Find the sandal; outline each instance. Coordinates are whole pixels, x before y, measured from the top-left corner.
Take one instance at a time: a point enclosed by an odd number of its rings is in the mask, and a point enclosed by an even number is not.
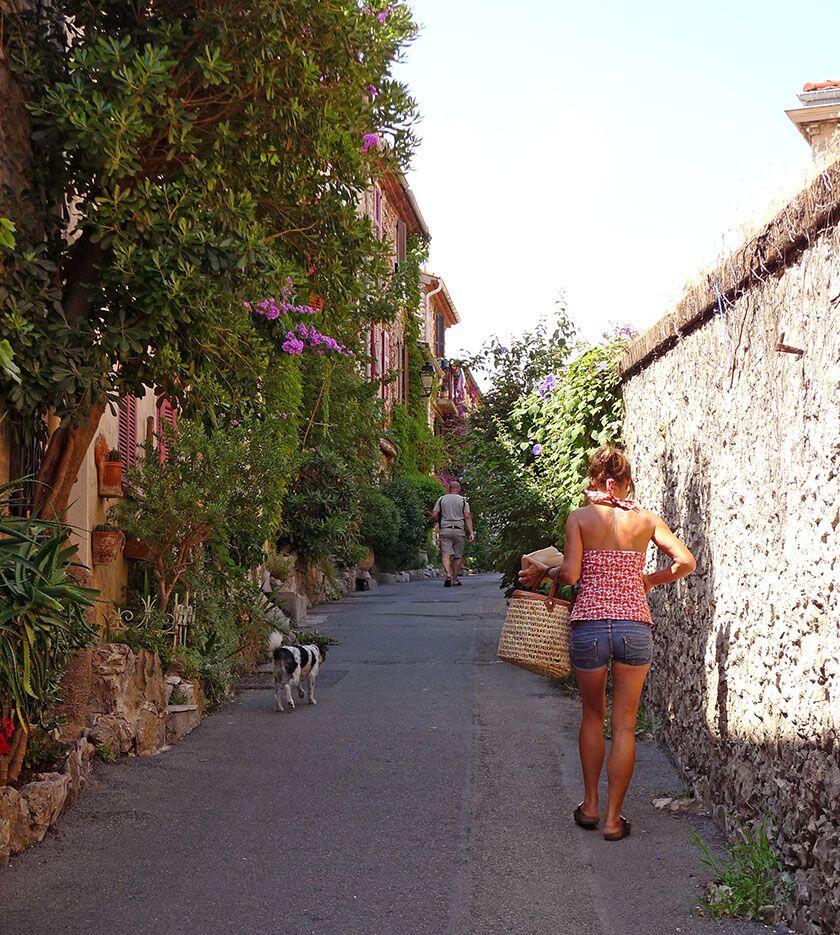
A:
[[[606,841],[618,841],[630,836],[632,824],[623,816],[620,816],[620,821],[621,829],[617,832],[604,832],[603,836]]]
[[[451,579],[447,577],[447,578],[444,579],[444,587],[451,587],[452,583]]]
[[[599,821],[597,817],[593,819],[584,815],[582,810],[583,806],[582,802],[574,811],[573,816],[575,823],[579,826],[588,830],[592,830],[598,827]]]
[[[462,586],[462,582],[459,580],[455,580],[452,582],[452,586],[455,587]]]

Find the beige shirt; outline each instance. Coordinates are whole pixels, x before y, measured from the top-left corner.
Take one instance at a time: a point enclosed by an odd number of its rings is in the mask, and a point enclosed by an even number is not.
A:
[[[464,516],[470,514],[469,502],[461,494],[445,494],[438,499],[433,510],[440,516],[440,523],[442,527],[465,529]]]

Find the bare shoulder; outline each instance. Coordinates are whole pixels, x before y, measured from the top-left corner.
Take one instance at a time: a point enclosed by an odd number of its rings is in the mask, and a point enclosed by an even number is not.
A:
[[[587,505],[574,510],[569,513],[567,520],[567,525],[579,525],[584,520],[587,515],[589,515],[590,507]]]

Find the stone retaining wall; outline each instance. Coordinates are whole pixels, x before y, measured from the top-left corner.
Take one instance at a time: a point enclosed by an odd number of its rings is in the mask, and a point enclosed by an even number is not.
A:
[[[697,573],[685,581],[652,592],[651,602],[658,627],[650,693],[663,718],[663,737],[702,795],[718,803],[718,810],[750,823],[764,819],[793,880],[791,914],[796,931],[809,935],[840,933],[840,481],[840,229],[829,224],[828,229],[792,230],[789,237],[804,247],[774,271],[742,277],[741,286],[691,330],[652,329],[625,358],[626,435],[640,501],[663,516],[692,549],[698,561]]]

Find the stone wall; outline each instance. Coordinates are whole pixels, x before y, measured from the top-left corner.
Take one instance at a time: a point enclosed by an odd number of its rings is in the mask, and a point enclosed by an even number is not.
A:
[[[701,794],[718,804],[717,813],[751,823],[765,819],[794,884],[790,913],[796,931],[810,935],[840,932],[840,462],[840,235],[836,194],[827,192],[820,224],[780,230],[777,218],[756,240],[787,245],[785,253],[737,269],[744,252],[706,279],[708,303],[693,298],[690,313],[679,309],[631,347],[623,362],[627,439],[640,501],[663,516],[688,544],[699,562],[695,575],[652,593],[651,602],[658,629],[649,693],[662,718],[664,739]],[[727,294],[716,286],[728,277],[733,286]],[[780,343],[804,352],[798,355],[779,348]]]

